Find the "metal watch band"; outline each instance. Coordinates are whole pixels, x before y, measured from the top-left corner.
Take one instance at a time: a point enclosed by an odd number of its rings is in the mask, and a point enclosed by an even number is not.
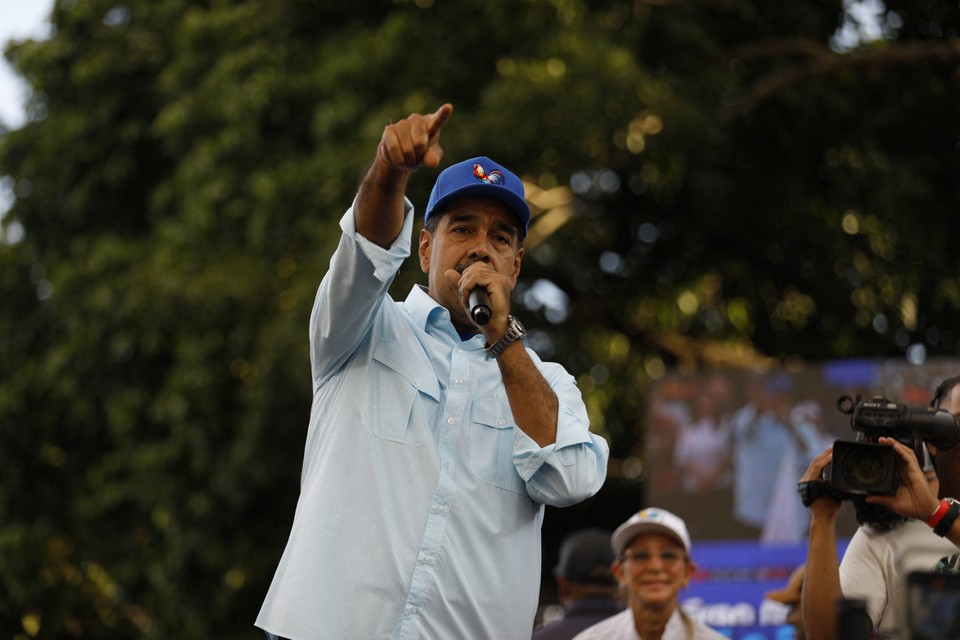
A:
[[[525,337],[527,333],[525,329],[518,319],[511,314],[508,318],[508,324],[505,333],[492,345],[485,348],[486,355],[493,359],[498,358],[507,347],[514,342]]]

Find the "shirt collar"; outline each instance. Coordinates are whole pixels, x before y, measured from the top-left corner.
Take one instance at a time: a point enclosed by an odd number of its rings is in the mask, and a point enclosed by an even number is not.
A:
[[[451,320],[449,311],[430,296],[423,285],[414,285],[404,302],[405,308],[418,327],[427,332],[428,324],[460,340],[458,333]],[[479,333],[463,344],[478,343],[478,347],[482,348],[484,341],[482,335]]]
[[[437,323],[442,320],[449,322],[449,312],[432,298],[428,294],[426,288],[421,285],[413,286],[404,303],[407,312],[412,317],[419,328],[426,329],[427,324],[432,322]]]

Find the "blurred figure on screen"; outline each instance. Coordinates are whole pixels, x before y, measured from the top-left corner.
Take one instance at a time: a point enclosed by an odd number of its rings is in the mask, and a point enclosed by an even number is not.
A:
[[[617,598],[618,587],[611,566],[615,558],[610,543],[611,532],[595,528],[576,531],[568,535],[561,544],[558,563],[554,571],[557,584],[557,594],[564,611],[562,619],[545,625],[533,633],[532,640],[569,640],[585,629],[621,611],[623,607]]]
[[[796,497],[796,482],[816,455],[831,444],[833,438],[824,430],[821,405],[814,400],[801,400],[790,409],[787,423],[789,438],[784,449],[777,474],[772,480],[773,486],[769,509],[761,533],[761,541],[768,543],[792,544],[801,543],[806,539],[809,522],[809,512]]]
[[[767,592],[764,597],[769,600],[778,602],[788,607],[785,623],[793,625],[795,632],[795,640],[805,640],[805,636],[801,612],[801,598],[804,569],[804,565],[800,565],[793,572],[789,578],[787,583],[783,588]]]
[[[731,483],[731,427],[727,410],[732,394],[730,382],[721,376],[711,376],[692,400],[692,414],[689,419],[681,424],[674,451],[674,463],[681,473],[682,488],[688,493],[699,493],[725,491]]]
[[[748,402],[736,412],[733,419],[734,501],[734,518],[748,529],[759,539],[768,518],[776,480],[783,457],[787,453],[792,438],[789,423],[789,412],[792,407],[794,386],[790,375],[780,373],[769,376],[750,380],[747,387]]]
[[[652,464],[649,488],[652,495],[667,495],[678,491],[680,487],[680,474],[672,463],[677,439],[682,425],[690,421],[690,411],[686,399],[688,395],[686,384],[678,380],[668,379],[653,389],[648,399],[649,415],[649,448]]]

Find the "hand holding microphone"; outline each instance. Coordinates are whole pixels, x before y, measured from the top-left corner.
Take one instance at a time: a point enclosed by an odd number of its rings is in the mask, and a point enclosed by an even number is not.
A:
[[[495,313],[509,314],[509,307],[501,311],[497,306],[502,295],[509,301],[509,277],[498,273],[490,265],[478,262],[460,264],[446,272],[446,277],[453,288],[459,289],[465,316],[460,316],[472,326],[487,330],[494,318]]]
[[[487,324],[491,318],[492,313],[489,301],[489,294],[485,288],[478,286],[471,291],[468,297],[471,318],[479,327]]]

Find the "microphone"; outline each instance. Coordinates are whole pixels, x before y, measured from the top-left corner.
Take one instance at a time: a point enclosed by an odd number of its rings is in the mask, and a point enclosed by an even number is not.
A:
[[[481,326],[488,323],[492,314],[489,302],[489,295],[486,289],[482,287],[477,287],[470,292],[468,299],[471,317],[476,324]]]

